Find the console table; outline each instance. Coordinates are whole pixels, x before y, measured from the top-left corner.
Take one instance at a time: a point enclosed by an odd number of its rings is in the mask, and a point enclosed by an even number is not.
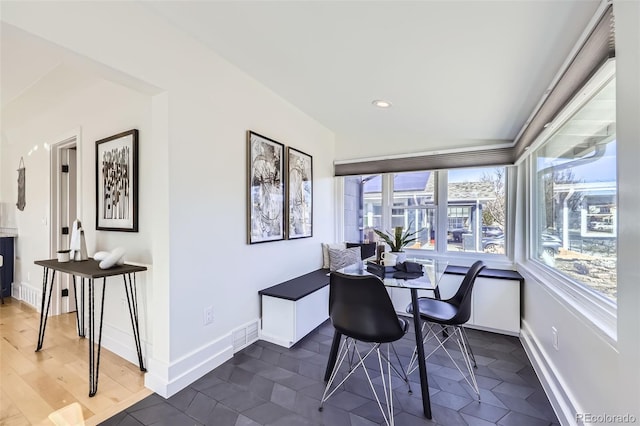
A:
[[[96,260],[90,259],[83,261],[59,262],[55,259],[39,260],[33,263],[44,267],[39,332],[36,352],[42,349],[56,271],[71,274],[73,282],[74,294],[76,294],[76,276],[81,277],[81,310],[78,310],[78,304],[77,295],[75,299],[77,332],[81,338],[85,338],[84,323],[85,300],[84,296],[85,278],[88,284],[88,296],[89,372],[89,397],[94,396],[97,391],[104,309],[104,299],[106,287],[106,278],[119,275],[123,277],[136,348],[141,372],[146,370],[143,363],[140,338],[138,316],[137,295],[135,273],[147,270],[147,267],[126,264],[115,266],[109,269],[100,269]],[[100,303],[100,315],[98,327],[97,354],[94,346],[96,329],[95,318],[96,314],[94,281],[102,277],[102,290]],[[48,279],[50,273],[52,279]]]

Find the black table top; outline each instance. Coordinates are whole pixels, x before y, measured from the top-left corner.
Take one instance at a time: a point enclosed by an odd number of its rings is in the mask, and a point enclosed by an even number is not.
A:
[[[82,261],[58,262],[57,258],[56,259],[40,260],[34,261],[35,264],[58,271],[63,272],[82,277],[91,279],[138,272],[147,270],[145,266],[129,265],[131,264],[116,265],[108,269],[99,269],[99,262],[93,259]]]

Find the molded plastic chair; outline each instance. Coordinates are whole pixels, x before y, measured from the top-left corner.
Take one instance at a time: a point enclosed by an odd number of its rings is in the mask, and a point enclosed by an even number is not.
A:
[[[419,298],[418,303],[420,316],[425,322],[422,327],[428,326],[429,330],[424,335],[423,344],[435,339],[438,345],[424,358],[429,357],[440,348],[444,350],[458,370],[480,398],[479,390],[471,361],[473,357],[463,326],[469,319],[471,312],[472,291],[476,278],[485,266],[482,261],[477,261],[469,269],[454,296],[446,300],[440,300],[428,298]],[[472,381],[468,379],[445,346],[446,341],[453,338],[457,343]],[[418,365],[414,366],[417,360],[416,350],[415,349],[407,370],[411,373]],[[412,313],[412,305],[407,306],[407,312]]]
[[[329,313],[334,328],[345,337],[339,349],[336,362],[322,397],[320,411],[325,401],[360,367],[362,368],[387,425],[394,425],[391,374],[392,368],[407,384],[411,393],[409,381],[396,352],[391,343],[401,339],[408,329],[408,320],[398,317],[383,282],[377,276],[363,276],[349,275],[332,271],[330,278]],[[371,380],[365,361],[374,351],[378,356],[378,363],[381,374],[386,410],[383,406]],[[348,361],[348,371],[344,378],[331,389],[346,358]],[[390,359],[390,347],[392,348],[400,367],[401,373],[392,365]],[[369,343],[371,347],[363,350],[357,345],[357,341]],[[381,345],[387,343],[386,356],[381,349]],[[387,372],[383,369],[382,360],[387,362]]]

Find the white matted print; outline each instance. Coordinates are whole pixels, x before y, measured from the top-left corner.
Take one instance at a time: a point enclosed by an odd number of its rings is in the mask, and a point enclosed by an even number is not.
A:
[[[138,191],[138,130],[134,129],[100,140],[96,142],[96,230],[104,230],[138,232],[138,207],[137,203]]]

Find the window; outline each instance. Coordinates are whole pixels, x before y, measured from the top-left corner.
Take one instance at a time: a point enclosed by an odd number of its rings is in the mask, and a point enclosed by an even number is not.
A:
[[[615,302],[617,285],[617,213],[615,79],[611,78],[571,117],[563,124],[558,124],[558,129],[533,153],[532,166],[533,235],[531,235],[531,258],[560,274],[589,292]]]
[[[448,206],[447,210],[448,216],[447,251],[479,252],[499,254],[505,254],[505,234],[506,204],[505,181],[506,167],[497,167],[495,168],[480,168],[452,170],[448,172],[448,183],[447,194]]]
[[[466,252],[505,255],[506,181],[506,167],[489,167],[446,171],[424,171],[344,177],[344,237],[346,241],[379,241],[374,229],[389,231],[394,227],[399,226],[416,233],[416,239],[407,249],[435,252],[439,249],[462,254]],[[448,215],[439,222],[437,199],[446,203],[439,214]],[[448,180],[448,185],[438,190],[438,176]]]
[[[401,226],[406,230],[416,232],[415,236],[416,240],[406,248],[413,249],[434,250],[436,235],[436,215],[434,199],[434,188],[435,174],[427,171],[418,172],[396,173],[393,177],[393,199],[392,203],[391,228]]]

